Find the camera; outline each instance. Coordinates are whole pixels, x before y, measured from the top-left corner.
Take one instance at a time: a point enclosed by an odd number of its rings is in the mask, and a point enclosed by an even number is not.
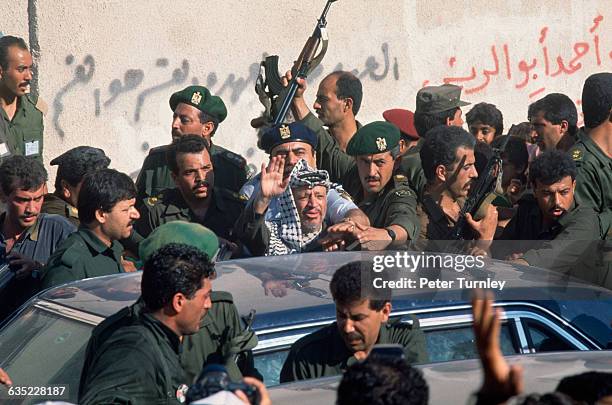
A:
[[[243,382],[232,382],[224,365],[212,364],[204,367],[196,381],[189,389],[186,395],[186,402],[191,403],[210,396],[222,391],[229,391],[233,392],[240,390],[245,393],[250,403],[254,405],[259,405],[260,401],[260,396],[259,392],[255,386],[247,384]]]

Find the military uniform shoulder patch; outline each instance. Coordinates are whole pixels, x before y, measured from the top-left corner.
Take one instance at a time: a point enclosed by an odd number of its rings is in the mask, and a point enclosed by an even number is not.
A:
[[[159,199],[158,197],[149,197],[145,199],[146,206],[147,205],[152,207],[154,206],[158,203]]]
[[[67,216],[69,217],[78,218],[78,210],[76,207],[67,204],[66,207]]]
[[[574,161],[581,161],[584,155],[581,149],[575,149],[571,152],[571,156]]]
[[[403,188],[395,191],[395,195],[399,197],[407,196],[411,195],[411,191],[409,189]]]

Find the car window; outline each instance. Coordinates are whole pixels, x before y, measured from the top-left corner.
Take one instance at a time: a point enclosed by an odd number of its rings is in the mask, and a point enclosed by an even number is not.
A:
[[[475,344],[474,336],[471,325],[460,325],[462,326],[444,327],[440,327],[432,329],[424,329],[429,357],[429,362],[439,362],[455,360],[472,359],[478,357]],[[508,322],[503,322],[500,333],[500,342],[503,354],[508,355],[517,354],[518,350],[512,339],[512,335]]]
[[[550,328],[536,321],[528,319],[523,319],[523,322],[527,339],[530,341],[530,345],[536,352],[564,351],[565,350],[575,350],[575,348]]]
[[[254,359],[256,368],[262,375],[267,386],[272,386],[280,384],[279,378],[280,376],[280,372],[289,352],[289,348],[285,348],[280,350],[257,354]]]
[[[67,388],[68,396],[62,399],[76,403],[78,392],[78,384],[83,364],[85,349],[93,326],[85,323],[62,317],[36,307],[30,307],[27,311],[20,315],[11,325],[0,332],[0,358],[2,362],[2,366],[9,374],[15,385],[39,386],[60,385],[70,384]],[[41,402],[42,398],[38,397],[32,403]]]

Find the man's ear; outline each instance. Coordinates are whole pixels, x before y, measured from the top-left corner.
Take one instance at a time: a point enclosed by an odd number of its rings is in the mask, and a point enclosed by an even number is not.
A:
[[[352,98],[348,97],[343,100],[344,102],[344,108],[345,112],[346,112],[350,111],[352,114],[352,110],[354,102]]]
[[[95,210],[95,218],[97,222],[102,223],[100,224],[106,223],[106,217],[107,213],[106,213],[101,209],[100,208]]]
[[[202,131],[202,136],[209,141],[212,136],[212,132],[213,132],[215,128],[215,124],[211,121],[208,121],[203,124]]]
[[[572,193],[576,192],[575,191],[576,183],[576,181],[575,178],[572,182]]]
[[[567,133],[569,129],[569,125],[568,121],[564,120],[562,120],[560,124],[561,129],[561,133],[563,134]]]
[[[435,177],[438,179],[442,182],[446,182],[447,178],[447,170],[445,166],[443,165],[437,165],[434,172],[435,173]]]
[[[172,308],[176,314],[181,312],[186,302],[186,297],[181,293],[177,293],[173,296],[172,301]]]
[[[65,200],[69,201],[72,194],[69,187],[68,188],[68,184],[65,180],[61,180],[60,183],[61,191],[60,189],[61,194],[64,199]]]
[[[392,307],[392,306],[391,302],[386,302],[383,307],[381,311],[382,315],[382,322],[385,323],[387,322],[391,313]]]

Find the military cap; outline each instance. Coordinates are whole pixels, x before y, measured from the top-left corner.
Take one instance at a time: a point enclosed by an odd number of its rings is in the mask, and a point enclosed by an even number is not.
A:
[[[304,142],[310,144],[316,150],[318,138],[315,132],[314,132],[303,124],[298,122],[294,122],[289,124],[278,124],[265,131],[259,142],[259,147],[269,154],[270,154],[273,148],[281,144],[291,142]]]
[[[471,103],[460,100],[461,92],[461,87],[450,84],[445,84],[440,86],[430,86],[420,89],[417,94],[416,101],[416,113],[437,113],[453,109],[459,107],[468,105]]]
[[[50,165],[58,165],[58,177],[65,179],[72,183],[77,183],[87,174],[97,170],[107,168],[111,161],[105,154],[105,152],[101,149],[88,146],[78,146],[67,151],[50,161]]]
[[[216,235],[209,229],[199,224],[182,221],[171,221],[158,227],[145,239],[139,244],[139,253],[140,259],[144,262],[157,250],[166,245],[172,243],[185,244],[196,248],[209,256],[213,260],[219,249],[219,241]]]
[[[394,125],[390,123],[382,121],[377,121],[368,124],[360,128],[351,139],[348,143],[346,153],[352,156],[376,154],[391,150],[398,145],[400,138],[400,130]]]
[[[227,113],[226,107],[223,101],[220,97],[211,95],[210,91],[206,88],[202,86],[197,86],[189,86],[184,89],[173,94],[170,98],[169,103],[173,112],[179,103],[184,103],[194,107],[216,119],[219,123],[225,120]]]
[[[402,136],[418,140],[419,136],[416,129],[414,125],[414,113],[411,111],[403,109],[392,109],[383,112],[383,118],[387,121],[398,127],[400,131]]]

